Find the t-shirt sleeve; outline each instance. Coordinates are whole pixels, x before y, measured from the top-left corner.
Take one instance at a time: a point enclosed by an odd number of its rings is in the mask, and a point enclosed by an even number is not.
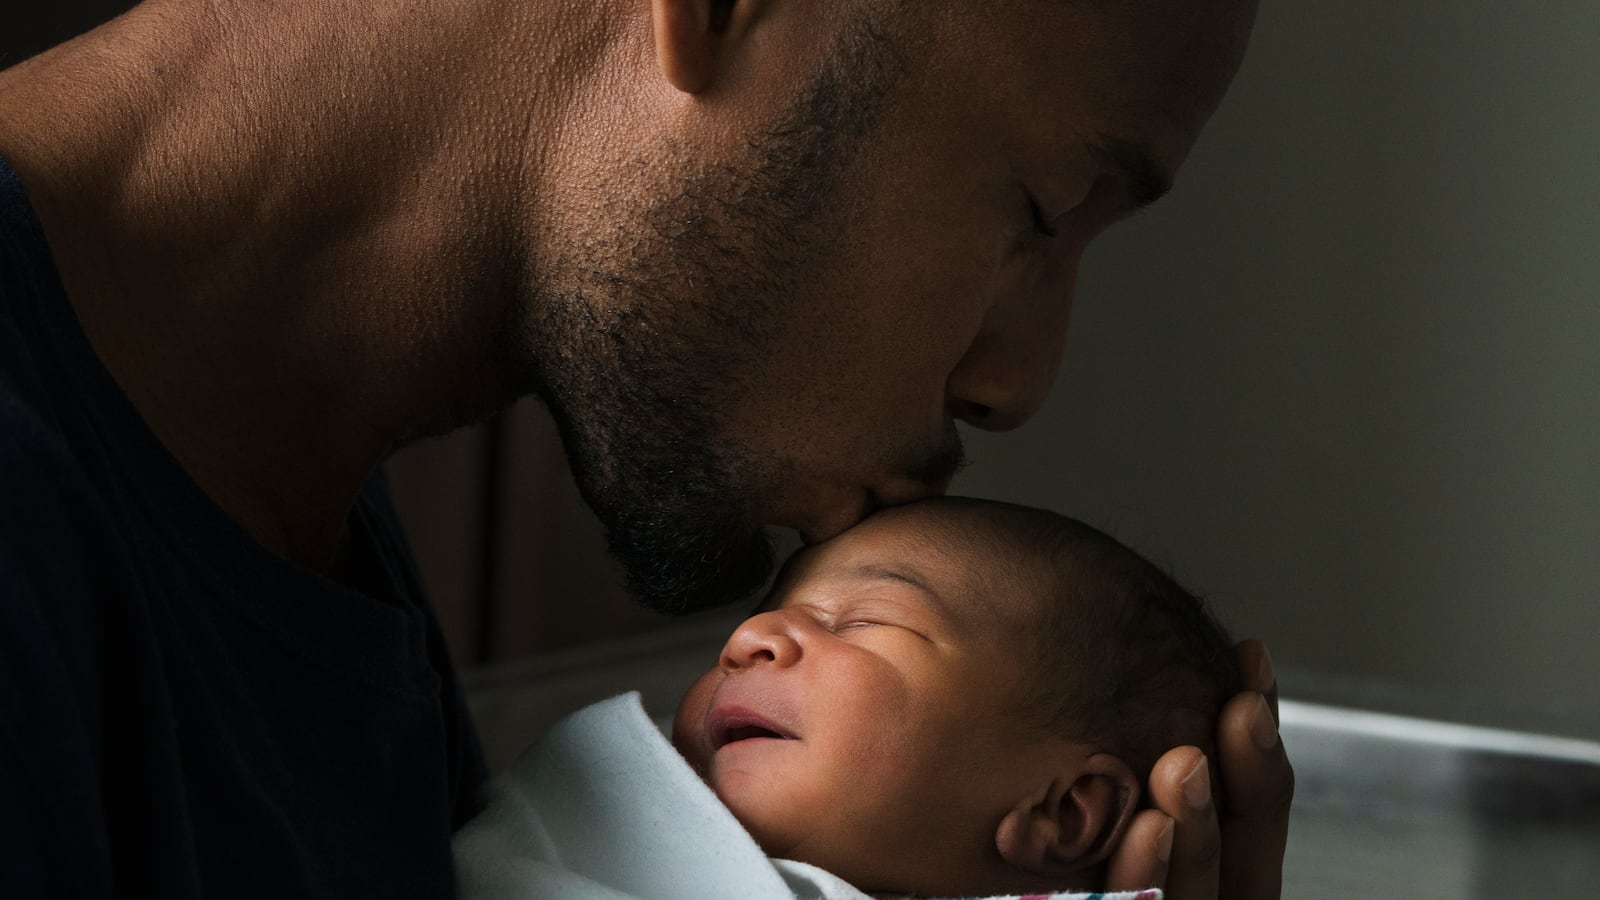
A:
[[[76,699],[66,690],[55,649],[37,618],[26,614],[34,599],[18,592],[14,574],[0,563],[0,590],[6,594],[4,618],[0,625],[0,739],[0,896],[13,900],[52,897],[87,898],[109,896],[104,829],[98,810],[96,769],[77,713]]]
[[[93,576],[93,561],[84,557],[83,532],[68,519],[75,493],[70,470],[39,439],[40,432],[0,393],[0,492],[8,506],[0,521],[0,897],[28,900],[37,897],[101,897],[110,895],[108,852],[100,800],[96,740],[88,713],[98,678],[86,656],[95,632],[88,586]]]

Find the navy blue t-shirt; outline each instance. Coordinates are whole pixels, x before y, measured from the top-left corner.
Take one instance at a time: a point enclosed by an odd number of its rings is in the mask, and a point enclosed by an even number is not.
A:
[[[19,181],[0,160],[0,898],[258,898],[445,897],[452,894],[450,834],[471,812],[485,770],[445,649],[380,479],[368,485],[351,514],[349,535],[372,593],[357,592],[267,552],[210,501],[153,434],[96,356],[68,303],[48,247]]]

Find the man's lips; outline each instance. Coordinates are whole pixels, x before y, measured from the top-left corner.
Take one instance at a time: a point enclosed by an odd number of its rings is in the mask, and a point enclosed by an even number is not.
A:
[[[707,719],[707,733],[713,752],[733,743],[755,740],[791,740],[797,737],[792,731],[757,712],[741,706],[723,706],[712,710]]]
[[[876,507],[875,502],[869,493],[861,494],[844,498],[832,505],[828,514],[819,518],[795,525],[803,546],[813,546],[826,541],[844,532],[870,515]]]

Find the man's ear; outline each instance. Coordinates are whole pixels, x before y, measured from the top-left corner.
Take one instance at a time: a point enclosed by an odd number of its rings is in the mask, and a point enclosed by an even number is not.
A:
[[[1138,804],[1140,785],[1127,765],[1115,756],[1101,753],[1091,757],[1075,770],[1062,773],[1041,790],[1023,798],[1001,821],[996,832],[996,846],[1003,859],[1012,866],[1043,878],[1059,878],[1103,863],[1120,842]]]
[[[664,77],[680,91],[692,94],[705,90],[715,79],[718,67],[730,39],[735,36],[748,17],[744,8],[758,4],[761,0],[650,0],[658,64]]]

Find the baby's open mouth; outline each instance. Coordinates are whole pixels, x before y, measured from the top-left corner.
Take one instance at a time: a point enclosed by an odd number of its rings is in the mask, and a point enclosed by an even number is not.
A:
[[[709,718],[708,733],[713,751],[733,743],[757,740],[785,740],[794,739],[794,735],[781,726],[750,710],[735,708],[714,710]]]

